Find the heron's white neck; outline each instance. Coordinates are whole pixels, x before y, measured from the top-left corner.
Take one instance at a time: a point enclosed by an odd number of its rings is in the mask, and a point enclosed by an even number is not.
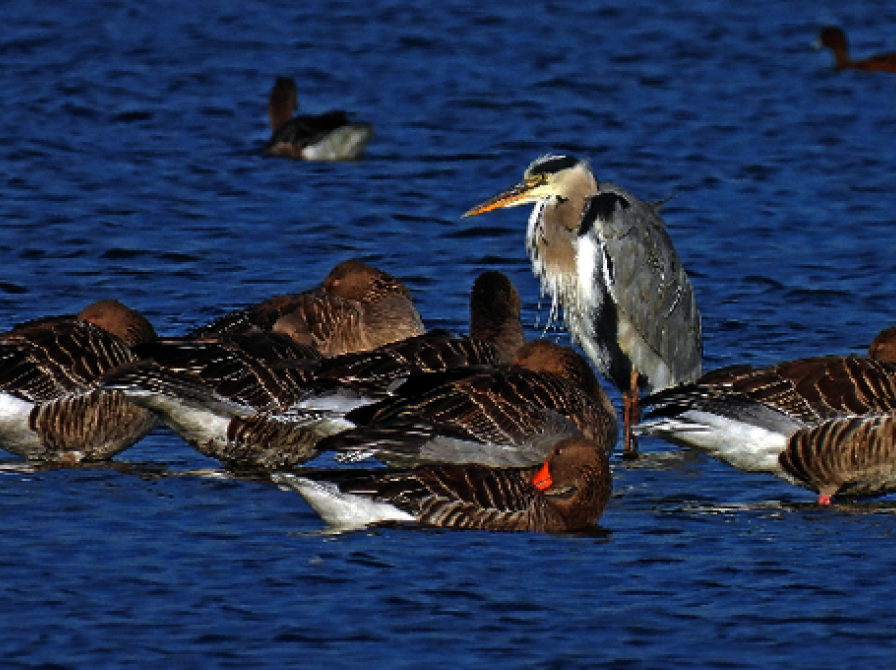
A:
[[[578,227],[584,203],[554,197],[535,204],[528,220],[526,244],[531,261],[533,272],[540,280],[543,294],[550,295],[552,306],[549,323],[560,316],[561,309],[571,316],[579,312],[580,280],[577,268],[576,249]]]

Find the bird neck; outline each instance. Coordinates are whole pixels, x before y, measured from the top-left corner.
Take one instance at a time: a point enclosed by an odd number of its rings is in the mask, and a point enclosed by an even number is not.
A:
[[[838,43],[830,47],[835,57],[835,67],[838,69],[845,69],[850,67],[852,63],[848,51],[848,46],[844,43]]]
[[[585,205],[585,198],[577,199],[554,199],[539,203],[533,208],[527,231],[527,249],[532,263],[533,273],[541,280],[542,292],[550,295],[552,302],[551,318],[558,316],[560,307],[568,311],[574,304],[579,291],[579,281],[576,259],[576,240],[579,222]]]
[[[501,353],[503,358],[508,362],[513,359],[519,348],[525,344],[525,334],[518,314],[471,314],[470,331],[470,337],[495,345]]]
[[[291,120],[293,110],[287,102],[278,103],[273,101],[268,104],[268,117],[269,125],[272,131],[276,131],[286,123]]]
[[[527,232],[527,247],[532,263],[533,271],[540,279],[543,293],[550,294],[552,301],[551,320],[557,316],[561,306],[568,315],[579,313],[579,274],[577,258],[578,236],[584,211],[589,199],[599,192],[598,183],[586,165],[581,164],[567,176],[564,182],[563,197],[556,196],[537,203],[530,216]]]

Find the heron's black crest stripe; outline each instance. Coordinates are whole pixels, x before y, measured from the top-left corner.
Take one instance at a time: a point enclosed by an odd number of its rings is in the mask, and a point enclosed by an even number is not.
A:
[[[580,161],[573,156],[549,156],[535,162],[528,173],[533,176],[546,173],[553,174],[557,173],[563,170],[575,167]]]
[[[610,219],[613,215],[616,209],[617,204],[623,209],[628,209],[631,205],[627,199],[615,193],[601,193],[589,200],[583,213],[578,234],[580,236],[587,234],[591,229],[597,219],[606,220]]]
[[[604,264],[606,268],[606,275],[608,279],[608,283],[611,285],[615,283],[615,268],[613,260],[611,256],[607,251],[606,247],[603,247]]]

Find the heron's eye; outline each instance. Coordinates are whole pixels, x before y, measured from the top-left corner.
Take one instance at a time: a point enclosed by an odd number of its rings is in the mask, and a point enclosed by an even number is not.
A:
[[[545,184],[547,181],[547,175],[543,173],[532,176],[529,180],[529,185],[532,187],[536,187]]]

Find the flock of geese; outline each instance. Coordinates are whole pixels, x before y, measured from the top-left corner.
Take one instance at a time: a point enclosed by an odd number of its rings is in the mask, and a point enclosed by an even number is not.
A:
[[[408,289],[398,279],[357,259],[340,262],[317,287],[300,293],[279,295],[223,316],[181,337],[159,337],[146,317],[114,300],[102,300],[73,315],[50,316],[18,325],[0,336],[0,445],[31,460],[69,464],[108,459],[124,451],[162,423],[198,451],[231,467],[269,470],[273,480],[296,488],[335,526],[408,519],[451,527],[552,531],[594,526],[612,494],[609,458],[619,436],[615,410],[587,361],[573,350],[545,340],[526,341],[520,318],[520,296],[504,273],[488,269],[478,277],[470,293],[470,335],[426,329]],[[380,460],[390,468],[295,469],[325,452],[335,452],[337,461]]]
[[[789,361],[762,369],[734,366],[703,374],[701,322],[695,295],[660,215],[661,203],[644,202],[618,185],[598,181],[586,162],[564,154],[537,157],[518,183],[465,212],[468,217],[501,207],[532,205],[525,241],[534,272],[552,301],[551,320],[562,318],[586,357],[549,340],[526,341],[520,318],[520,296],[505,274],[486,269],[471,288],[469,335],[426,329],[410,292],[399,279],[354,258],[337,264],[317,286],[235,310],[180,337],[159,337],[149,320],[116,300],[101,300],[74,314],[50,316],[17,325],[0,335],[0,448],[28,459],[66,465],[111,459],[163,424],[196,450],[232,468],[263,469],[281,487],[297,490],[327,523],[346,529],[381,522],[410,522],[454,528],[554,532],[583,529],[597,524],[610,499],[613,485],[609,462],[621,432],[624,458],[637,458],[637,436],[652,435],[705,453],[744,471],[769,473],[818,493],[820,505],[835,497],[877,496],[896,490],[896,327],[881,332],[866,355],[826,356]],[[372,135],[370,124],[349,122],[344,112],[298,117],[296,84],[281,76],[270,94],[268,112],[272,136],[265,153],[302,159],[339,160],[359,158]],[[842,30],[824,29],[820,41],[834,50],[837,67],[896,71],[896,55],[850,61]],[[327,451],[341,464],[374,459],[386,467],[300,468]],[[622,427],[592,368],[592,364],[623,396]]]

